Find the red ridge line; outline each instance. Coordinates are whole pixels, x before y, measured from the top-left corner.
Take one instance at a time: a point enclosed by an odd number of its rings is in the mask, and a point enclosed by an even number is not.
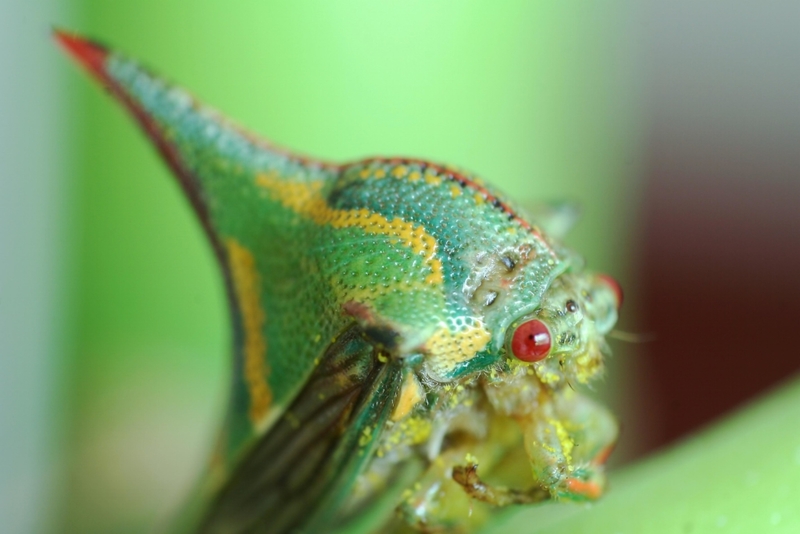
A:
[[[53,36],[57,42],[73,59],[93,76],[103,83],[106,84],[112,83],[104,67],[106,59],[110,55],[110,51],[103,45],[59,29],[53,29]]]
[[[111,52],[103,45],[63,31],[55,28],[54,37],[69,54],[113,93],[128,109],[155,143],[164,158],[177,176],[213,242],[215,241],[206,210],[197,190],[192,183],[193,178],[188,170],[184,168],[174,147],[169,145],[160,133],[154,120],[136,103],[122,86],[110,77],[105,69],[105,62]],[[349,165],[341,165],[297,154],[281,147],[276,146],[225,118],[226,124],[255,145],[282,155],[306,167],[315,167],[332,171],[338,171],[350,165],[367,165],[373,163],[381,163],[393,165],[417,165],[424,169],[431,168],[439,175],[477,192],[488,202],[506,214],[544,243],[553,255],[556,255],[540,232],[527,221],[519,216],[510,206],[491,193],[483,186],[459,172],[428,161],[414,158],[390,158],[380,157],[364,159]],[[223,258],[221,247],[215,243],[218,255]]]
[[[155,146],[168,167],[172,170],[195,211],[210,242],[224,277],[229,306],[235,322],[238,316],[237,307],[234,303],[235,296],[226,254],[211,223],[210,214],[192,173],[183,163],[177,149],[167,141],[161,132],[157,123],[132,97],[128,91],[109,75],[105,68],[105,62],[112,53],[104,46],[78,36],[69,34],[60,30],[54,30],[54,37],[58,42],[77,62],[91,73],[131,114]]]
[[[500,209],[524,228],[533,234],[543,243],[554,257],[556,254],[539,230],[517,214],[509,205],[501,200],[479,184],[462,173],[425,160],[413,158],[401,158],[397,157],[389,158],[377,157],[361,160],[355,163],[365,165],[372,163],[384,163],[394,165],[418,165],[424,169],[429,168],[434,170],[445,178],[454,181],[463,187],[471,188],[482,195],[487,202]]]
[[[99,43],[59,29],[54,29],[53,34],[55,39],[64,50],[94,77],[111,90],[139,119],[138,106],[132,107],[119,91],[115,89],[117,82],[110,77],[105,69],[105,61],[112,54],[111,50]],[[315,167],[332,171],[338,170],[339,166],[334,163],[298,154],[279,146],[275,145],[225,117],[219,116],[222,122],[254,145],[285,157],[304,166]],[[150,129],[146,128],[149,134]],[[191,98],[196,102],[196,98]],[[142,70],[146,69],[140,66]]]
[[[175,174],[198,214],[212,241],[216,242],[214,231],[211,226],[207,208],[195,183],[195,178],[190,170],[185,167],[176,148],[166,140],[157,122],[137,103],[126,89],[109,75],[104,65],[111,53],[103,46],[88,40],[56,30],[55,37],[59,42],[80,64],[101,81],[104,86],[133,116],[154,144],[165,161]],[[221,247],[217,246],[220,259],[224,258]]]
[[[532,230],[532,225],[517,215],[513,209],[490,192],[484,187],[460,172],[445,168],[441,165],[429,162],[424,160],[412,158],[379,158],[363,160],[359,162],[363,164],[376,162],[381,163],[387,163],[393,165],[420,165],[423,169],[431,168],[446,179],[459,183],[459,185],[473,189],[481,194],[487,202],[498,208],[518,222],[526,229]]]

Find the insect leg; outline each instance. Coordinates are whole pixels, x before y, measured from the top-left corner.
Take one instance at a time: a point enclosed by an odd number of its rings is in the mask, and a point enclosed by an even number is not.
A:
[[[617,423],[608,410],[585,396],[570,389],[565,389],[551,393],[547,402],[534,414],[518,419],[523,431],[525,446],[536,479],[549,490],[553,497],[574,500],[594,500],[603,493],[605,482],[603,464],[616,440],[618,429]]]
[[[455,481],[463,487],[467,494],[471,497],[490,504],[501,507],[516,504],[527,504],[541,502],[550,499],[550,493],[546,489],[537,486],[524,490],[489,485],[482,481],[477,473],[478,465],[472,464],[454,467],[452,476]]]

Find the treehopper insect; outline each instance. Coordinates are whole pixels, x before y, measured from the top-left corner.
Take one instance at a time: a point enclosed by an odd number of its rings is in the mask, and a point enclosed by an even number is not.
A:
[[[604,488],[603,464],[617,437],[617,424],[608,411],[572,387],[591,382],[602,374],[605,339],[616,321],[623,294],[611,278],[584,270],[581,258],[561,244],[565,211],[547,210],[526,214],[481,180],[456,168],[408,158],[372,158],[345,164],[333,164],[297,156],[250,135],[131,60],[96,43],[58,31],[57,41],[126,107],[169,165],[196,211],[220,263],[230,301],[234,343],[234,382],[227,414],[214,456],[194,506],[189,528],[200,533],[316,533],[344,529],[370,515],[382,530],[467,531],[480,521],[479,502],[498,507],[557,499],[588,500],[599,498]]]

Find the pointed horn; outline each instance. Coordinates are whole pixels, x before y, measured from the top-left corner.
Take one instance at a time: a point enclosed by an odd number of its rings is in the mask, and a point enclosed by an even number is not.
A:
[[[217,113],[199,103],[186,91],[173,85],[117,52],[76,35],[56,29],[54,39],[120,101],[140,125],[174,173],[198,215],[217,256],[224,274],[233,316],[238,375],[237,392],[248,390],[260,416],[271,400],[259,361],[265,358],[267,324],[262,309],[273,293],[269,286],[270,269],[283,244],[297,239],[316,224],[314,217],[328,213],[324,190],[340,175],[338,166],[300,157],[281,150],[248,134]],[[302,268],[300,253],[292,256],[292,269]],[[247,417],[247,408],[237,409],[235,416]],[[237,399],[246,399],[248,393],[238,394]],[[250,372],[246,380],[240,372]]]
[[[53,36],[60,46],[118,99],[134,117],[174,173],[192,204],[221,260],[225,255],[219,242],[227,237],[239,237],[237,219],[246,206],[252,208],[253,199],[263,198],[264,189],[257,184],[257,177],[264,175],[272,176],[273,189],[278,190],[292,180],[326,179],[336,172],[336,166],[296,156],[273,146],[246,133],[210,109],[200,104],[187,92],[172,85],[135,62],[100,44],[56,28]],[[280,195],[271,190],[273,202]]]
[[[109,81],[105,75],[104,66],[106,59],[109,54],[108,50],[103,45],[77,36],[60,29],[56,28],[53,31],[53,36],[60,46],[77,62],[87,70],[94,76],[103,82],[108,83]]]
[[[198,215],[212,243],[217,254],[221,254],[216,234],[209,219],[208,209],[202,198],[201,189],[193,172],[187,166],[176,145],[167,139],[167,130],[172,126],[163,120],[159,120],[159,115],[174,113],[180,104],[167,90],[170,86],[151,74],[134,62],[126,59],[102,45],[93,41],[56,28],[53,33],[56,41],[78,64],[84,68],[116,97],[133,116],[159,151],[161,155],[179,181],[184,191]],[[183,101],[183,107],[190,101],[185,95]]]

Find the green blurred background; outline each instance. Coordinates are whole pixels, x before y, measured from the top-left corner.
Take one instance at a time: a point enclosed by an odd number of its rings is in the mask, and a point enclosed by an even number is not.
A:
[[[618,277],[627,291],[621,329],[656,334],[647,345],[615,344],[607,381],[597,389],[624,423],[620,444],[612,459],[617,465],[689,432],[798,370],[796,319],[800,314],[800,61],[800,2],[789,0],[762,3],[743,0],[476,1],[426,0],[205,2],[201,1],[0,0],[0,533],[145,533],[168,520],[205,461],[227,394],[229,334],[221,282],[208,245],[177,186],[129,118],[53,45],[48,30],[54,24],[99,39],[153,67],[235,120],[281,145],[322,158],[342,161],[373,155],[408,155],[451,163],[473,170],[521,200],[569,199],[582,203],[584,215],[567,242],[586,256],[592,267]],[[601,524],[625,533],[711,527],[730,532],[797,531],[796,488],[800,487],[800,438],[792,421],[800,420],[797,382],[782,393],[684,445],[612,475],[610,495],[590,510],[565,506],[519,509],[494,529],[550,524],[571,532],[593,532]]]
[[[4,127],[4,148],[23,162],[3,177],[3,235],[21,258],[2,281],[15,287],[16,307],[0,301],[8,330],[1,342],[4,388],[0,411],[7,423],[0,467],[12,482],[1,487],[12,532],[126,533],[147,531],[169,517],[202,466],[222,410],[228,373],[228,327],[222,284],[210,250],[176,184],[128,116],[48,41],[48,25],[56,24],[100,40],[146,63],[248,128],[294,150],[332,160],[348,160],[373,155],[411,155],[469,168],[521,200],[575,199],[585,212],[569,243],[585,255],[593,268],[612,273],[635,295],[628,243],[636,237],[644,118],[632,2],[538,1],[470,2],[447,0],[309,2],[305,1],[233,2],[72,0],[59,5],[10,3],[3,24],[13,38],[3,52],[26,83],[4,96],[3,109],[18,116],[14,135]],[[609,377],[610,401],[634,429],[638,415],[626,400],[638,369],[621,347]],[[634,455],[647,440],[645,431],[622,441],[620,457]],[[625,305],[629,326],[638,304]]]

